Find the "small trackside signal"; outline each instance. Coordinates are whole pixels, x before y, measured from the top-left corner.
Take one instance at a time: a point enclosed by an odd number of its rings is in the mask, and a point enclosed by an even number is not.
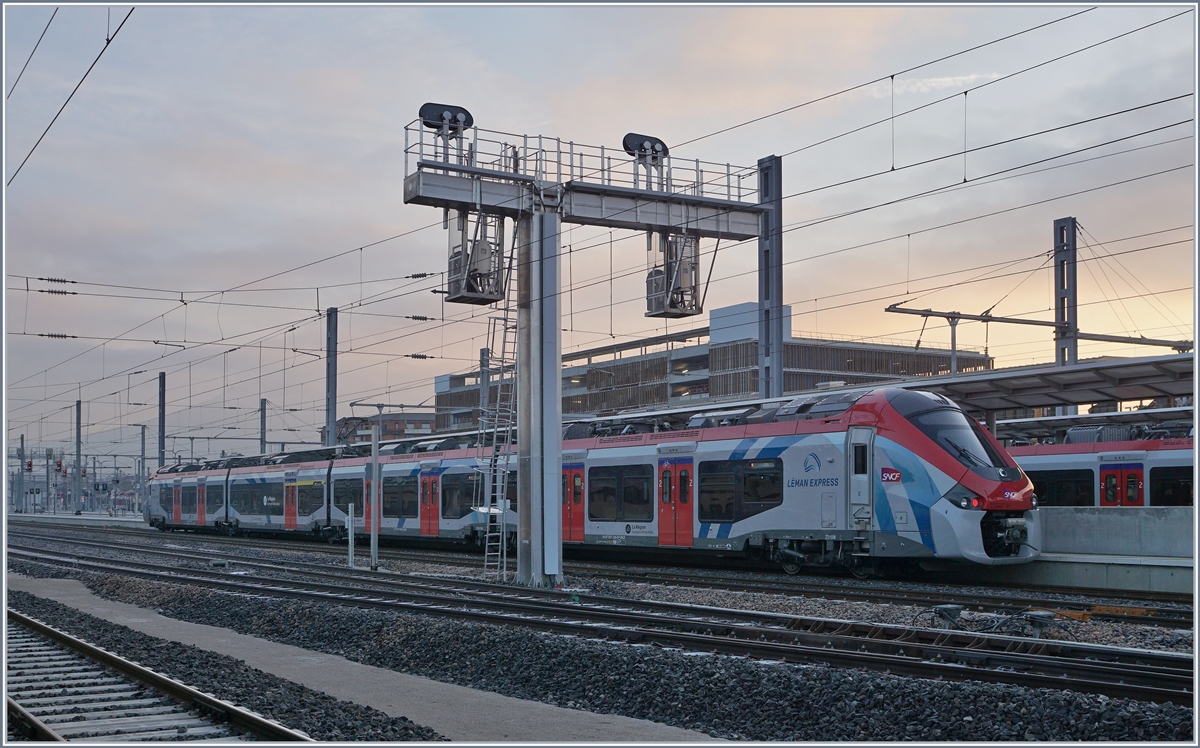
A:
[[[61,471],[62,469],[62,464],[61,460],[60,460],[56,462],[56,466],[55,470],[57,471]]]
[[[26,471],[32,472],[33,468],[33,464],[31,460],[30,460],[26,462],[26,468],[25,466]]]

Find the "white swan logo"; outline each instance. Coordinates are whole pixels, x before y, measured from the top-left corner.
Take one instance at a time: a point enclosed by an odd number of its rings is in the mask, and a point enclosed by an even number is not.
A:
[[[818,455],[814,453],[810,453],[805,459],[803,464],[805,473],[819,471],[821,467],[821,461]]]

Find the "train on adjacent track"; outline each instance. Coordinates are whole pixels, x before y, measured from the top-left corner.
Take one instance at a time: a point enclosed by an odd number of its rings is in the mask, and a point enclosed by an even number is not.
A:
[[[1037,502],[1030,480],[994,438],[950,400],[934,394],[898,387],[800,396],[784,405],[727,413],[700,413],[678,429],[641,431],[629,425],[610,435],[567,427],[563,443],[561,513],[563,546],[748,556],[778,562],[792,574],[804,567],[844,567],[857,574],[873,574],[885,567],[911,568],[931,562],[962,562],[992,565],[1027,563],[1037,557],[1040,543]],[[355,532],[370,532],[363,513],[364,496],[371,496],[369,451],[359,444],[165,467],[154,475],[144,518],[159,529],[299,535],[344,539],[351,510]],[[483,454],[470,433],[431,442],[390,442],[381,449],[382,537],[481,544],[487,518],[482,510]],[[509,473],[505,522],[516,535],[516,472]]]
[[[1125,433],[1114,434],[1115,438],[1071,443],[1069,433],[1067,443],[1010,447],[1010,453],[1032,481],[1041,505],[1047,507],[1135,507],[1194,506],[1193,468],[1195,461],[1193,436],[1137,439],[1125,428]]]

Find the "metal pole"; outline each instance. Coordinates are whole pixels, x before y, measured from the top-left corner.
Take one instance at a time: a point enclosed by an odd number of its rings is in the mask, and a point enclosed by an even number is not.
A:
[[[75,462],[73,472],[73,498],[76,503],[77,509],[82,509],[82,477],[81,473],[83,466],[81,451],[81,401],[77,399],[76,406]]]
[[[518,456],[517,485],[518,511],[517,581],[521,584],[529,584],[532,578],[532,499],[533,495],[531,475],[532,436],[530,428],[533,410],[532,401],[535,391],[531,385],[530,362],[532,348],[531,325],[531,245],[533,238],[535,217],[523,214],[517,221],[517,258],[518,356],[517,370],[518,442]]]
[[[326,416],[325,446],[331,447],[336,445],[336,413],[337,391],[337,338],[338,328],[337,307],[329,307],[327,313]]]
[[[956,330],[959,319],[954,316],[948,319],[950,327],[951,335],[951,375],[954,376],[958,374],[957,359]]]
[[[556,587],[561,585],[562,545],[561,497],[562,459],[561,309],[559,302],[561,298],[559,258],[561,216],[556,212],[542,213],[542,225],[539,239],[540,255],[538,263],[541,293],[539,308],[539,344],[536,352],[541,355],[539,390],[542,420],[539,434],[541,466],[540,526],[539,531],[542,558],[540,586]]]
[[[25,449],[24,445],[25,439],[23,433],[20,437],[20,445],[18,448],[18,455],[17,496],[21,497],[21,507],[22,511],[27,513],[28,509],[25,492],[25,482],[24,478],[25,468]]]
[[[159,372],[159,398],[158,421],[158,465],[160,469],[165,466],[165,449],[166,411],[166,372]]]
[[[782,398],[784,387],[783,364],[784,326],[783,322],[782,279],[782,159],[776,155],[758,160],[759,203],[767,208],[762,218],[758,245],[759,257],[759,391],[762,398]]]
[[[53,453],[52,449],[45,450],[45,465],[46,487],[47,499],[51,504],[52,510],[52,514],[56,514],[57,504],[57,497],[51,493],[50,472],[50,464]]]
[[[371,568],[373,571],[378,569],[378,536],[381,519],[381,474],[379,462],[379,444],[383,406],[377,406],[379,412],[376,420],[372,427],[372,443],[371,476],[369,507]]]
[[[140,461],[138,467],[138,472],[136,497],[139,507],[139,511],[141,508],[141,504],[145,501],[146,495],[144,483],[145,467],[145,445],[146,427],[143,423],[141,426],[141,440]]]
[[[1055,366],[1074,366],[1078,360],[1078,341],[1079,337],[1077,299],[1077,224],[1074,216],[1055,220],[1053,224],[1054,236],[1055,322],[1059,325],[1055,328]],[[1056,415],[1075,415],[1078,411],[1077,406],[1057,406]]]
[[[348,515],[346,521],[346,525],[348,529],[348,566],[353,569],[355,565],[354,556],[354,527],[353,523],[354,517],[354,503],[348,504]]]
[[[260,401],[260,454],[265,455],[267,451],[266,446],[267,431],[266,422],[266,399],[262,398]]]

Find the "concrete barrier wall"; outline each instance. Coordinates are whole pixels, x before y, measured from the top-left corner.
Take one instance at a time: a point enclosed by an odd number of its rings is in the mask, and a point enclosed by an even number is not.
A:
[[[1193,507],[1102,508],[1098,507],[1045,507],[1038,510],[1042,524],[1042,553],[1058,553],[1185,558],[1193,558]]]

